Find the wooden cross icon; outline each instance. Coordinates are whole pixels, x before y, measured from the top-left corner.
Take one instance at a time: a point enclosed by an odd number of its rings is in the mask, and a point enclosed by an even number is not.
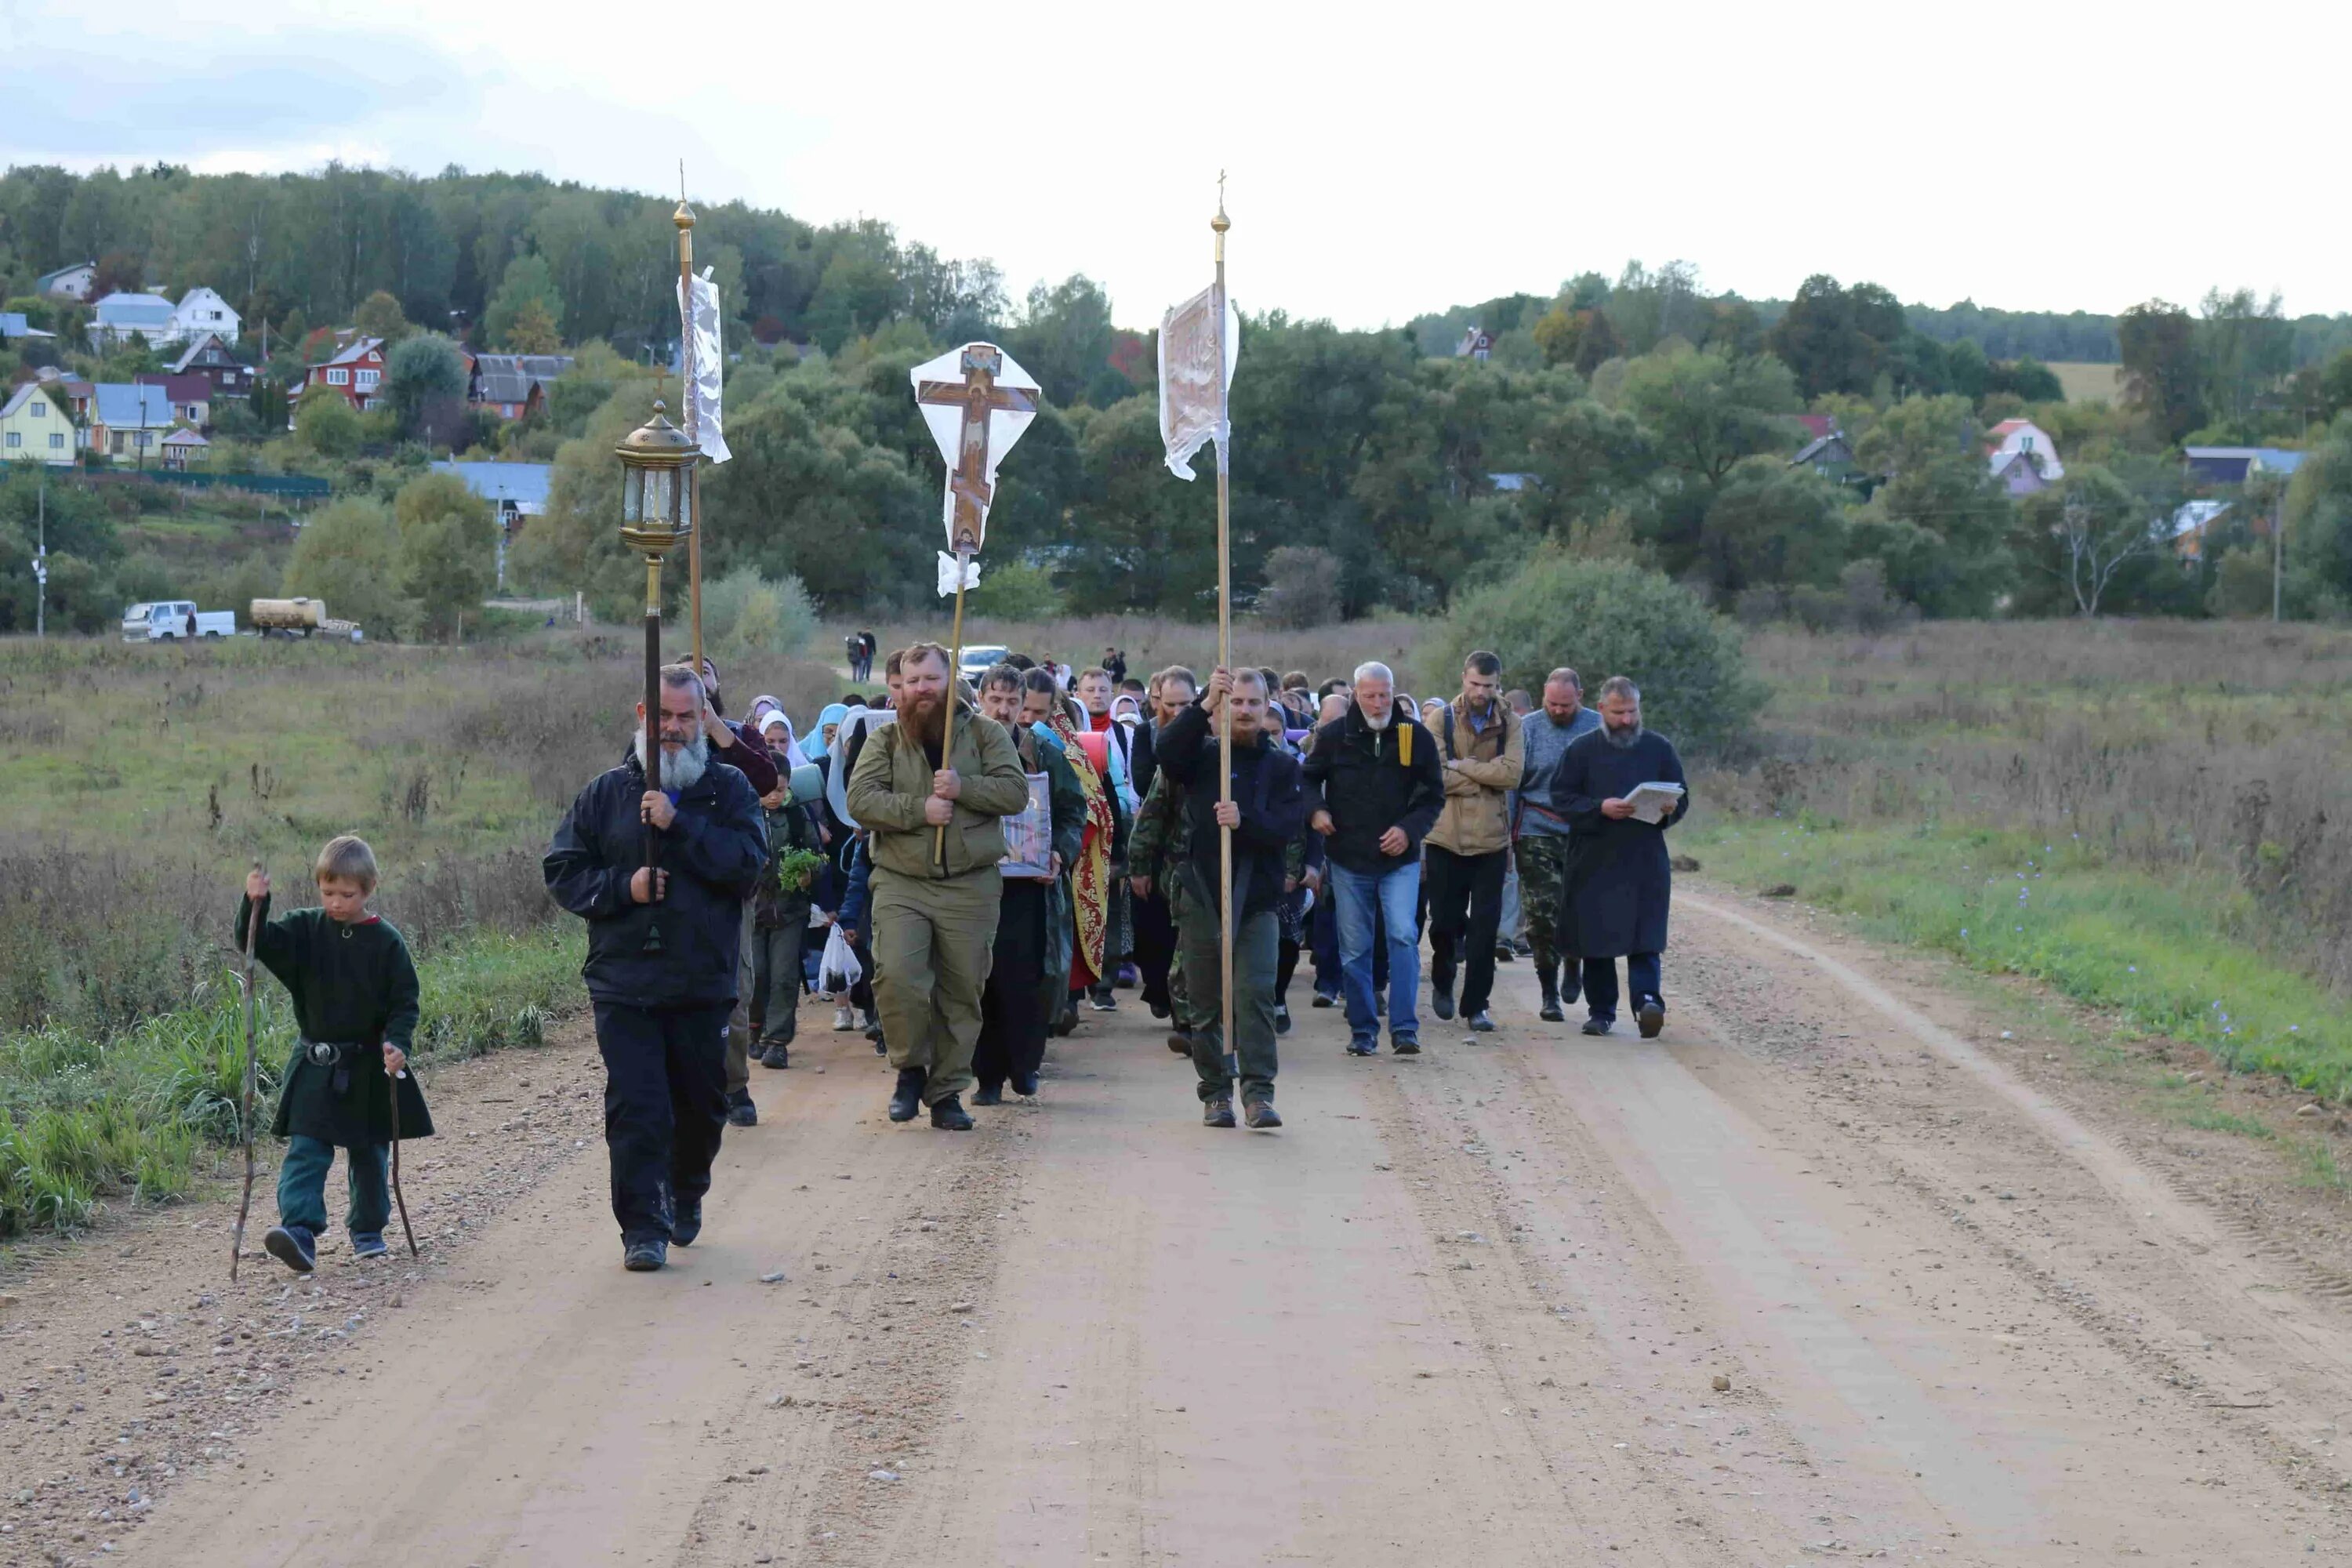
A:
[[[1003,368],[1002,352],[992,345],[975,343],[963,349],[959,365],[964,374],[961,382],[922,382],[916,390],[919,403],[962,407],[958,457],[948,487],[955,500],[951,533],[952,552],[961,557],[978,553],[982,544],[986,510],[993,496],[989,481],[989,420],[992,411],[1034,414],[1038,409],[1034,393],[1024,388],[998,385],[995,379]]]

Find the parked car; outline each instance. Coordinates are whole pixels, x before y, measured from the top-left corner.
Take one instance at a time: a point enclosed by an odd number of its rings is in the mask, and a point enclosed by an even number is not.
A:
[[[163,601],[127,606],[122,629],[125,641],[182,640],[189,637],[215,638],[236,636],[236,618],[233,611],[200,612],[193,601]]]
[[[967,645],[962,651],[960,672],[964,679],[976,682],[989,669],[1007,657],[1011,649],[1003,645]]]

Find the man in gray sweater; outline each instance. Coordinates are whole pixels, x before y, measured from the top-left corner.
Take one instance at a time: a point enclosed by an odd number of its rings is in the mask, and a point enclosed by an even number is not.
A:
[[[1559,952],[1556,943],[1559,898],[1566,866],[1570,828],[1564,806],[1553,795],[1562,756],[1570,742],[1601,727],[1600,715],[1581,705],[1581,680],[1575,670],[1562,666],[1546,679],[1540,710],[1529,715],[1524,725],[1524,769],[1512,830],[1524,915],[1542,994],[1541,1018],[1553,1022],[1565,1022],[1561,991],[1563,964],[1569,1001],[1575,1001],[1578,985],[1577,955]]]

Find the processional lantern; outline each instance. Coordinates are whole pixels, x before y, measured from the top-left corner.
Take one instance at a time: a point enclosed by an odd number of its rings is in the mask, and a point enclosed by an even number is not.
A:
[[[663,402],[656,400],[651,419],[625,437],[615,449],[624,469],[621,532],[623,544],[644,558],[646,567],[645,614],[645,692],[640,761],[649,787],[660,787],[659,739],[661,718],[661,574],[664,559],[692,533],[688,500],[689,474],[701,455],[693,440],[667,417]],[[644,856],[648,868],[658,868],[658,842],[656,831],[647,826]],[[656,921],[649,922],[645,951],[660,951],[661,942]]]

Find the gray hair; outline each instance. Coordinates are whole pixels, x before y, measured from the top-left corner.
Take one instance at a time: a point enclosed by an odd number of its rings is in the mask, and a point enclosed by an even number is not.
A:
[[[1638,705],[1642,700],[1640,689],[1630,678],[1621,675],[1607,678],[1601,685],[1596,694],[1599,700],[1604,702],[1613,697],[1626,698]]]
[[[1389,667],[1378,661],[1367,661],[1357,666],[1350,679],[1358,684],[1368,679],[1375,679],[1394,687],[1394,676]]]
[[[707,700],[707,689],[701,677],[689,666],[683,664],[670,664],[662,667],[660,672],[662,685],[669,688],[693,690],[698,703]]]

